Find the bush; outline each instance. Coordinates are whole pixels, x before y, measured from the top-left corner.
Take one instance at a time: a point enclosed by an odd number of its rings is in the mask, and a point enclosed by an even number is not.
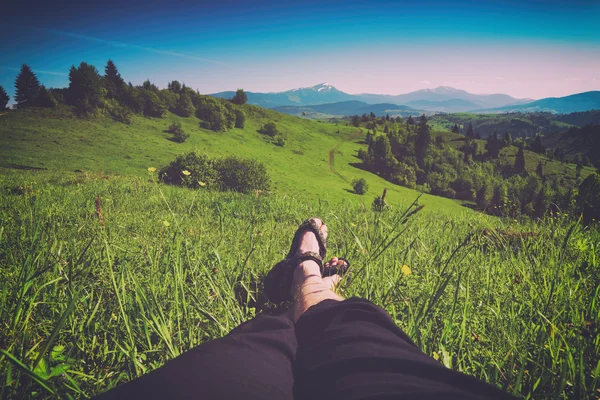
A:
[[[236,120],[233,107],[230,103],[226,103],[231,107],[231,109],[219,102],[217,99],[206,96],[202,96],[197,100],[196,117],[204,121],[199,126],[210,129],[214,131],[227,131],[228,129],[233,127]]]
[[[286,140],[286,136],[280,133],[273,138],[273,143],[278,146],[282,147],[285,146]]]
[[[246,193],[256,190],[266,191],[270,189],[270,181],[264,164],[255,160],[249,159],[245,159],[234,156],[229,156],[216,161],[215,164],[221,189],[225,190],[229,190]]]
[[[361,195],[365,194],[368,190],[368,185],[367,181],[363,178],[359,178],[361,179],[356,179],[352,181],[352,185],[355,193]]]
[[[275,123],[271,122],[268,123],[263,125],[258,131],[260,133],[273,137],[277,136],[280,133]]]
[[[235,118],[236,116],[235,123],[235,128],[244,129],[246,117],[243,111],[239,110],[235,110]]]
[[[129,124],[133,121],[131,120],[132,112],[128,108],[123,106],[115,99],[107,99],[105,104],[106,110],[110,117],[119,122],[126,124]]]
[[[171,162],[170,164],[159,171],[159,179],[166,183],[191,188],[198,188],[204,186],[210,187],[217,186],[218,180],[217,172],[213,161],[207,156],[192,152],[187,154],[178,156],[175,161]]]
[[[252,159],[247,159],[231,156],[216,160],[212,160],[207,156],[192,152],[187,154],[179,156],[167,166],[162,168],[159,172],[159,179],[165,183],[192,188],[207,187],[216,187],[222,190],[228,190],[246,193],[257,190],[266,191],[270,189],[270,181],[264,164]]]
[[[189,138],[189,134],[188,134],[184,132],[180,123],[174,123],[169,126],[169,127],[167,131],[173,134],[173,136],[172,140],[176,142],[181,143],[185,142],[186,139]]]

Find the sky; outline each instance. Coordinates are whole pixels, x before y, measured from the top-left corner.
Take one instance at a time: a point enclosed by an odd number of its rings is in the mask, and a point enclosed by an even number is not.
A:
[[[439,86],[450,86],[474,93],[504,93],[519,98],[558,97],[600,88],[600,0],[546,1],[373,1],[286,1],[165,1],[155,0],[91,1],[13,2],[3,9],[0,18],[0,83],[12,97],[14,90],[14,80],[22,63],[28,64],[47,87],[67,87],[69,68],[83,61],[93,64],[103,73],[107,60],[112,59],[126,81],[139,85],[148,78],[161,88],[176,79],[204,94],[240,88],[256,92],[277,92],[326,82],[347,93],[399,94]]]

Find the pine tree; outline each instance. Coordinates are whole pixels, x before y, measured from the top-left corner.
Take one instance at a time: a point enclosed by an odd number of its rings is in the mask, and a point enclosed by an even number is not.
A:
[[[4,88],[1,85],[0,88],[0,111],[1,111],[7,108],[8,101],[10,100],[10,99]]]
[[[525,172],[525,159],[523,146],[519,147],[515,161],[514,167],[513,169],[515,174],[521,174]]]
[[[423,168],[425,156],[429,148],[431,141],[431,136],[425,115],[422,115],[419,122],[416,139],[415,140],[415,153],[419,167]]]
[[[545,153],[545,149],[543,145],[541,136],[538,134],[536,136],[532,145],[532,150],[537,153],[539,154],[543,154]]]
[[[540,160],[539,162],[536,169],[536,173],[540,178],[544,178],[543,167],[542,163]]]
[[[117,68],[113,61],[109,59],[105,68],[105,72],[104,79],[105,87],[107,91],[106,96],[109,98],[120,98],[122,91],[123,87],[125,83],[117,69]]]
[[[475,136],[472,125],[470,122],[466,132],[466,137],[468,140],[472,140],[476,137]]]
[[[451,132],[458,134],[460,132],[459,128],[457,124],[454,124],[454,125],[451,130]]]
[[[504,136],[504,145],[508,147],[509,146],[511,146],[513,142],[511,134],[508,132],[506,132]]]
[[[16,108],[21,108],[31,106],[33,105],[40,89],[40,84],[38,79],[29,66],[23,64],[20,71],[15,80],[15,96]]]

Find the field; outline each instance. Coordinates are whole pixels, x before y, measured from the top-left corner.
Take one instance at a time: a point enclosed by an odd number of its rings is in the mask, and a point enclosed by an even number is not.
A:
[[[200,130],[195,119],[180,119],[172,115],[160,121],[136,117],[134,124],[126,126],[104,118],[85,120],[72,117],[66,109],[50,115],[35,109],[0,116],[0,152],[4,168],[0,169],[0,344],[0,375],[3,398],[88,397],[139,376],[198,344],[222,335],[259,312],[272,312],[261,295],[261,279],[275,262],[284,256],[295,227],[308,216],[322,216],[330,230],[329,254],[347,256],[355,269],[350,283],[340,288],[344,296],[362,296],[385,308],[422,350],[450,368],[468,373],[524,398],[599,398],[600,304],[600,232],[565,215],[539,220],[512,221],[474,212],[451,200],[424,195],[417,201],[426,207],[402,224],[403,216],[419,193],[392,185],[351,165],[362,138],[356,128],[318,123],[274,113],[251,116],[245,129],[222,133]],[[160,184],[147,167],[160,167],[180,153],[195,149],[214,155],[239,154],[256,158],[266,163],[276,187],[272,193],[247,195],[177,188]],[[284,148],[271,144],[255,129],[273,119],[289,136]],[[191,138],[183,144],[172,143],[163,130],[174,120],[181,121]],[[391,209],[380,213],[371,211],[371,200],[387,186]],[[350,180],[365,176],[371,188],[365,197],[351,193]],[[48,168],[34,171],[16,170],[14,166]]]
[[[413,190],[394,185],[374,175],[351,165],[360,161],[356,156],[365,135],[357,128],[309,121],[253,106],[245,106],[249,116],[245,129],[235,129],[222,133],[200,129],[196,118],[181,118],[169,113],[165,119],[152,119],[136,116],[130,126],[102,117],[90,120],[75,117],[69,109],[50,110],[46,109],[28,109],[0,116],[0,166],[24,166],[66,171],[99,171],[112,174],[145,176],[148,167],[162,167],[182,153],[196,151],[214,156],[232,154],[255,158],[265,163],[274,183],[274,190],[282,194],[302,194],[313,200],[322,198],[337,202],[365,202],[369,207],[374,197],[387,188],[389,199],[395,203],[410,204],[419,193]],[[446,209],[451,212],[462,213],[466,210],[459,202],[434,196],[424,195],[421,202],[431,209]],[[284,147],[276,146],[256,130],[268,122],[273,122],[289,137]],[[180,122],[190,137],[185,143],[176,143],[169,140],[171,135],[164,131],[173,122]],[[369,181],[369,191],[363,196],[352,194],[351,180],[362,177]]]

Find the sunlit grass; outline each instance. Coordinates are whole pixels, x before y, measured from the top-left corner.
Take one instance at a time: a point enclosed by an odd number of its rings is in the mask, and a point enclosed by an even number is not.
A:
[[[599,257],[600,235],[596,229],[585,228],[566,217],[524,222],[499,220],[475,213],[457,214],[451,211],[421,212],[406,218],[407,205],[391,201],[391,210],[376,214],[369,209],[373,196],[365,195],[365,204],[320,201],[280,194],[261,196],[173,188],[157,183],[147,164],[141,177],[108,176],[101,174],[3,171],[0,177],[0,369],[3,397],[91,396],[143,374],[199,344],[224,334],[258,312],[239,299],[261,302],[261,278],[286,253],[295,227],[308,216],[321,215],[331,230],[329,254],[349,257],[354,269],[350,284],[340,289],[345,296],[362,296],[385,308],[421,349],[447,366],[475,376],[526,398],[588,398],[598,394],[600,337],[598,333],[600,284]]]

